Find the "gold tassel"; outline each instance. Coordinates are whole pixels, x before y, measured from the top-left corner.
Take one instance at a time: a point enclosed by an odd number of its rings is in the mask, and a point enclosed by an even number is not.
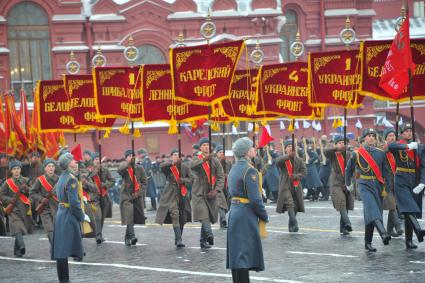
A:
[[[15,143],[16,141],[16,136],[14,131],[11,131],[10,134],[9,140],[9,144],[8,146],[12,148],[13,148],[17,145]]]
[[[134,135],[133,133],[134,138],[138,138],[141,137],[141,134],[139,129],[137,127],[134,131]]]
[[[121,132],[123,134],[128,134],[130,133],[127,123],[125,124],[120,128],[119,127],[119,132]]]
[[[259,233],[261,238],[266,238],[268,235],[266,228],[266,224],[263,220],[259,220],[259,224],[258,222],[259,228]],[[259,176],[259,184],[258,182],[259,187],[260,195],[262,194],[262,185],[263,181],[262,178],[262,174],[258,174]]]
[[[173,135],[173,134],[177,134],[178,133],[177,124],[177,123],[173,118],[170,122],[169,131],[168,129],[168,134]]]
[[[264,128],[267,124],[267,121],[261,121],[261,124]]]
[[[336,129],[338,126],[338,124],[337,119],[334,119],[332,126],[332,128]]]
[[[294,130],[294,124],[293,120],[292,120],[289,125],[288,127],[288,131],[293,132]]]
[[[235,121],[233,124],[234,127],[237,128],[239,127],[239,121]]]
[[[103,137],[104,139],[109,138],[111,131],[111,129],[107,129],[105,132],[104,136]]]

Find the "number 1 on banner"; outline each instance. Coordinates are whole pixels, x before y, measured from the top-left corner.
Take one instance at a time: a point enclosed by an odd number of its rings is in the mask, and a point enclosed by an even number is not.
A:
[[[135,83],[135,74],[134,73],[130,73],[129,76],[129,83],[130,85],[134,85]]]
[[[346,66],[345,70],[348,71],[351,69],[351,58],[347,58],[345,62]]]

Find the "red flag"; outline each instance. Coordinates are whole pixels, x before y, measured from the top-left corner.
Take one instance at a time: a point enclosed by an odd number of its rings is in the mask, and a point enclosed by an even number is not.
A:
[[[261,148],[265,146],[274,139],[269,133],[266,127],[264,125],[262,128],[262,131],[258,146],[258,148]]]
[[[74,156],[74,160],[78,161],[82,161],[83,160],[82,155],[81,144],[78,144],[75,148],[71,150],[71,154]]]
[[[383,67],[379,86],[395,99],[397,99],[403,92],[409,81],[408,69],[411,68],[411,73],[413,74],[415,67],[415,65],[412,60],[412,56],[410,44],[409,23],[409,16],[407,12],[406,18],[395,37],[387,56],[387,58]]]

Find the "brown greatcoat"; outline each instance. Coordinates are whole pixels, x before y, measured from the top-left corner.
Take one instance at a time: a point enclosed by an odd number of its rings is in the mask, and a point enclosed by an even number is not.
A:
[[[80,169],[82,187],[84,192],[90,197],[84,200],[85,204],[85,212],[90,219],[90,226],[92,227],[93,233],[83,235],[86,237],[95,237],[97,229],[96,225],[96,221],[101,219],[100,201],[98,191],[97,193],[97,188],[95,184],[92,180],[91,177],[93,173],[90,173],[87,169],[83,168],[84,169]]]
[[[336,156],[336,147],[332,148],[327,148],[324,153],[326,157],[330,160],[331,164],[330,185],[331,198],[333,203],[334,208],[338,211],[345,210],[354,210],[354,198],[351,192],[348,191],[345,186],[345,178],[342,172]],[[349,157],[349,153],[347,151],[347,157]]]
[[[114,186],[115,181],[107,167],[102,165],[101,169],[99,170],[100,166],[94,170],[96,170],[95,175],[98,175],[100,179],[101,184],[101,188],[106,188],[107,192],[105,196],[99,196],[100,198],[100,205],[102,216],[102,224],[103,226],[104,219],[107,218],[111,218],[112,216],[112,202],[109,196],[108,191],[110,188]]]
[[[218,209],[217,202],[217,197],[213,198],[208,198],[207,195],[210,190],[210,185],[208,182],[208,178],[203,168],[202,164],[204,163],[203,159],[199,159],[198,156],[194,156],[191,162],[191,167],[193,179],[192,194],[193,221],[209,220],[213,224],[217,222]],[[223,169],[218,159],[212,156],[211,161],[211,176],[215,176],[216,180],[212,189],[216,190],[217,194],[223,194],[224,180],[224,176]]]
[[[134,186],[127,170],[129,166],[129,162],[123,161],[119,166],[117,172],[121,175],[122,179],[122,185],[120,191],[120,201],[121,223],[122,225],[133,224],[145,224],[144,207],[143,199],[142,197],[146,189],[147,181],[146,175],[142,166],[135,165],[134,176],[135,174],[136,180],[140,186],[138,193],[134,194]]]
[[[227,199],[229,195],[228,190],[227,183],[227,179],[228,173],[229,173],[232,166],[232,164],[230,161],[226,160],[220,160],[220,163],[223,169],[224,174],[225,178],[225,184],[223,188],[223,194],[217,194],[217,201],[218,207],[219,207],[226,210],[226,212],[229,208],[228,203],[228,199]]]
[[[44,229],[47,233],[49,232],[53,232],[53,228],[58,207],[58,203],[53,196],[56,196],[56,190],[55,186],[58,181],[59,177],[55,174],[50,177],[45,173],[46,180],[53,188],[51,192],[51,196],[48,201],[47,205],[45,205],[43,210],[40,215],[43,225]],[[35,208],[39,205],[41,201],[49,195],[49,193],[38,178],[37,178],[32,187],[29,194],[30,196],[31,202],[35,207]]]
[[[387,194],[383,199],[383,210],[395,210],[396,208],[396,201],[394,187],[394,179],[395,177],[389,162],[388,158],[387,156],[386,161],[387,171],[390,173],[388,173],[390,176],[391,177],[389,182],[388,183],[390,184],[391,188],[386,190]]]
[[[287,155],[283,155],[285,156],[278,157],[276,161],[276,165],[281,174],[279,184],[279,191],[277,203],[276,212],[283,213],[289,209],[293,208],[295,212],[305,212],[303,191],[301,186],[295,188],[289,176],[285,163],[290,157]],[[291,161],[293,168],[293,176],[299,180],[307,174],[307,170],[304,162],[301,158],[294,156],[294,162]]]
[[[180,186],[178,185],[174,176],[170,169],[172,165],[171,161],[168,161],[161,163],[160,168],[165,175],[167,180],[165,188],[161,196],[156,216],[155,222],[159,224],[172,224],[177,227],[181,224],[191,221],[191,209],[189,196],[189,192],[187,192],[187,196],[183,199],[181,199]],[[192,181],[190,177],[190,170],[188,166],[182,163],[181,165],[180,178],[186,187],[191,185]],[[183,204],[179,202],[183,200]]]
[[[18,233],[27,234],[31,234],[33,230],[33,220],[31,215],[28,215],[29,209],[28,205],[25,204],[18,198],[12,211],[9,215],[9,224],[11,236],[14,236]],[[4,182],[1,188],[0,193],[0,199],[2,200],[4,208],[6,208],[16,194],[11,190],[6,182]],[[26,191],[25,195],[28,197],[29,195],[29,179],[21,176],[17,178],[18,179],[13,178],[14,183],[20,188],[24,187]]]

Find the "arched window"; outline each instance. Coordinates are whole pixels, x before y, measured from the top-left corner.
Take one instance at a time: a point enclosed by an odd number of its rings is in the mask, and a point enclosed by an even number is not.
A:
[[[28,96],[28,100],[32,100],[32,93],[36,80],[44,80],[51,79],[51,66],[50,51],[48,17],[44,10],[37,4],[30,2],[22,2],[12,8],[7,18],[8,30],[8,47],[10,50],[9,58],[11,74],[11,83],[15,94],[19,93],[19,90],[23,85]]]
[[[295,58],[290,52],[290,48],[291,44],[295,41],[296,34],[298,29],[298,18],[297,13],[293,10],[288,9],[285,14],[286,19],[286,23],[283,26],[280,32],[280,35],[283,41],[282,45],[281,46],[281,55],[283,59],[283,62],[288,62],[294,60]]]
[[[136,62],[135,61],[135,65],[148,64],[162,64],[166,63],[166,60],[163,54],[160,50],[160,49],[154,46],[149,44],[146,44],[139,47],[138,46],[139,52],[139,56]]]

